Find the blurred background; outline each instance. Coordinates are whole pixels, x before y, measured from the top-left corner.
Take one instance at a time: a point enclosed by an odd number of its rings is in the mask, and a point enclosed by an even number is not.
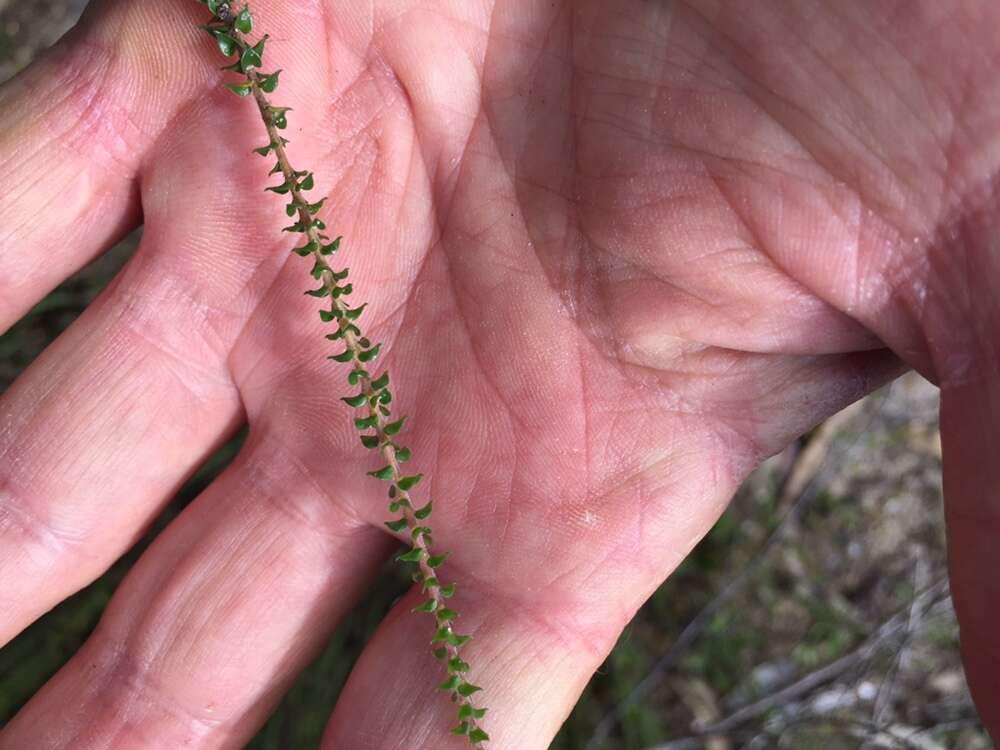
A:
[[[991,748],[969,698],[958,654],[957,629],[947,590],[941,499],[941,459],[936,389],[911,374],[839,414],[752,475],[709,536],[638,614],[592,682],[552,747],[561,750],[734,750],[741,748],[887,748],[891,750],[977,750]],[[214,456],[188,484],[141,542],[98,580],[42,618],[0,652],[0,725],[4,724],[86,639],[114,590],[150,539],[208,484],[240,448],[239,437]],[[375,627],[410,582],[403,572],[387,565],[379,581],[338,630],[322,655],[305,671],[250,747],[259,750],[316,748],[329,713],[354,662]],[[0,340],[0,387],[5,388],[87,305],[129,257],[138,242],[138,232],[51,293]],[[0,0],[0,82],[14,75],[74,23],[85,0]]]

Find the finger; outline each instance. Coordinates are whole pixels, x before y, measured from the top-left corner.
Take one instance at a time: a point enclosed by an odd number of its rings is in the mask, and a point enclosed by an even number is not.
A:
[[[466,579],[465,593],[455,597],[455,606],[462,614],[455,630],[473,636],[460,655],[473,666],[465,678],[484,689],[473,697],[474,706],[489,708],[479,725],[490,735],[490,749],[540,750],[547,748],[592,675],[615,642],[619,632],[615,626],[577,630],[573,617],[533,609],[533,605],[472,588]],[[434,626],[409,610],[421,602],[415,592],[403,599],[386,619],[358,662],[339,700],[320,747],[329,750],[344,748],[355,750],[386,750],[400,748],[469,748],[469,739],[450,734],[458,724],[456,707],[438,687],[448,676],[443,664],[431,654]]]
[[[195,18],[196,6],[179,18],[173,3],[99,3],[85,14],[84,21],[39,60],[0,89],[0,289],[0,333],[5,330],[48,291],[138,224],[140,215],[137,177],[148,153],[178,109],[218,76],[212,66],[192,64],[191,57],[199,51],[206,57],[211,53],[189,20]],[[196,48],[192,55],[180,53],[184,48]]]
[[[37,616],[98,575],[139,537],[143,528],[205,458],[243,420],[240,398],[226,361],[245,323],[285,258],[285,249],[244,231],[240,221],[257,221],[270,207],[248,206],[234,217],[232,196],[260,183],[253,166],[227,169],[225,184],[219,185],[219,161],[229,151],[221,129],[211,131],[212,121],[206,116],[209,132],[201,136],[195,151],[179,151],[174,140],[164,142],[174,157],[149,169],[146,178],[147,225],[139,252],[94,304],[22,374],[0,401],[3,424],[0,434],[0,643],[6,641]]]
[[[96,630],[84,646],[19,713],[0,736],[0,749],[73,747],[78,750],[113,747],[240,748],[247,743],[298,672],[317,652],[337,621],[363,591],[388,551],[389,537],[345,511],[339,497],[330,495],[270,438],[253,435],[236,462],[170,525],[138,562],[112,600]]]
[[[951,588],[960,626],[962,652],[967,677],[982,720],[994,738],[1000,738],[1000,581],[996,573],[1000,565],[1000,494],[1000,465],[996,460],[996,446],[1000,438],[1000,390],[993,375],[991,380],[980,380],[942,388],[941,413],[944,482]]]

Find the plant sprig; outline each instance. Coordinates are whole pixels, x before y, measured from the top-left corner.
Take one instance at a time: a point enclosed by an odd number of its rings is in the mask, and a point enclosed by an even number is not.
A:
[[[467,737],[473,748],[480,750],[489,737],[479,724],[487,709],[476,707],[471,697],[481,689],[466,679],[471,666],[460,657],[460,651],[471,637],[457,633],[453,624],[458,614],[445,603],[455,593],[455,583],[442,584],[438,571],[447,555],[432,553],[431,501],[419,507],[412,500],[411,491],[419,484],[422,474],[405,474],[400,466],[411,459],[411,451],[396,440],[407,418],[393,419],[390,404],[392,400],[388,371],[372,374],[382,346],[366,338],[358,322],[367,304],[352,306],[345,301],[354,292],[347,267],[336,271],[330,264],[343,239],[325,234],[326,224],[317,216],[326,198],[311,202],[302,195],[315,187],[313,173],[293,169],[284,147],[289,143],[279,132],[287,128],[289,108],[272,105],[267,96],[278,88],[280,71],[262,72],[266,34],[252,45],[245,37],[253,31],[254,21],[247,5],[238,11],[222,0],[200,0],[212,14],[212,20],[203,27],[214,39],[222,55],[236,60],[222,69],[242,75],[241,81],[224,85],[239,97],[253,96],[268,134],[269,143],[253,150],[264,158],[272,154],[276,162],[269,174],[282,176],[283,182],[266,189],[288,198],[286,214],[297,220],[282,231],[303,234],[305,243],[292,249],[297,255],[314,259],[311,274],[320,285],[305,294],[329,301],[329,306],[319,311],[320,319],[335,328],[326,338],[343,344],[343,350],[328,359],[351,365],[346,380],[359,391],[341,400],[362,413],[353,420],[363,446],[379,453],[385,465],[367,474],[388,484],[389,512],[397,517],[384,524],[395,534],[408,534],[410,548],[396,559],[417,564],[413,579],[426,597],[413,611],[432,614],[437,626],[431,643],[434,655],[444,663],[448,677],[439,685],[458,706],[458,724],[452,732]]]

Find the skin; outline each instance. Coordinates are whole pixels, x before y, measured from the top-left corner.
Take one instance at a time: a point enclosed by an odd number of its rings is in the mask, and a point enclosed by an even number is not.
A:
[[[798,2],[469,0],[260,0],[252,8],[269,41],[264,69],[286,69],[274,102],[290,106],[292,163],[315,171],[327,223],[346,238],[343,257],[392,377],[424,498],[433,497],[436,545],[452,553],[444,575],[458,583],[459,630],[475,636],[464,652],[491,712],[484,723],[497,749],[545,748],[629,618],[710,527],[748,471],[814,424],[910,367],[940,385],[952,582],[969,680],[985,725],[1000,735],[1000,544],[1000,463],[998,178],[1000,174],[1000,6],[991,0]],[[140,251],[93,305],[3,394],[0,415],[0,644],[107,569],[214,448],[246,421],[250,438],[236,462],[160,536],[127,577],[87,643],[0,733],[0,748],[240,748],[396,546],[385,527],[384,487],[363,475],[377,460],[360,446],[341,396],[349,392],[309,297],[308,263],[288,254],[281,201],[262,192],[268,164],[248,152],[265,141],[253,106],[221,90],[218,53],[196,25],[206,14],[193,0],[93,3],[78,28],[0,94],[0,330],[139,221],[146,223]],[[409,614],[413,593],[388,616],[356,666],[326,731],[323,748],[458,748],[451,705],[436,690],[428,619]]]

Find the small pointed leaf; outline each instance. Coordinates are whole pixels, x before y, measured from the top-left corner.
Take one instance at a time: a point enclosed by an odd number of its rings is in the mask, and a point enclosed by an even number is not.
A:
[[[468,697],[481,690],[482,688],[479,687],[470,683],[464,683],[457,688],[457,692],[464,697]]]
[[[252,86],[248,83],[243,84],[226,84],[226,88],[239,96],[244,97],[249,95],[252,90]]]
[[[408,491],[419,483],[422,478],[422,474],[401,477],[396,484],[401,491]]]
[[[354,407],[360,407],[366,403],[367,398],[363,393],[356,396],[342,398],[343,401]],[[352,349],[347,349],[340,354],[330,356],[329,359],[342,363],[351,361],[354,357],[354,353]]]
[[[437,618],[440,623],[449,622],[455,619],[458,615],[454,610],[447,608],[443,608],[437,611]]]
[[[407,418],[405,416],[398,420],[390,423],[385,426],[385,433],[390,436],[395,435],[400,432]]]
[[[407,552],[397,556],[396,560],[403,562],[419,562],[422,558],[424,554],[423,550],[419,548],[413,548]]]
[[[273,93],[278,86],[280,69],[269,75],[261,77],[259,83],[261,89],[266,93]]]
[[[391,465],[387,465],[376,471],[367,472],[368,475],[381,480],[388,481],[392,480],[394,472]]]
[[[483,730],[477,727],[470,732],[469,737],[470,742],[475,743],[479,743],[489,741],[490,739],[489,735]]]
[[[248,7],[244,6],[243,10],[238,14],[234,21],[234,25],[237,30],[244,34],[248,34],[252,32],[253,26],[253,21],[250,13]]]

